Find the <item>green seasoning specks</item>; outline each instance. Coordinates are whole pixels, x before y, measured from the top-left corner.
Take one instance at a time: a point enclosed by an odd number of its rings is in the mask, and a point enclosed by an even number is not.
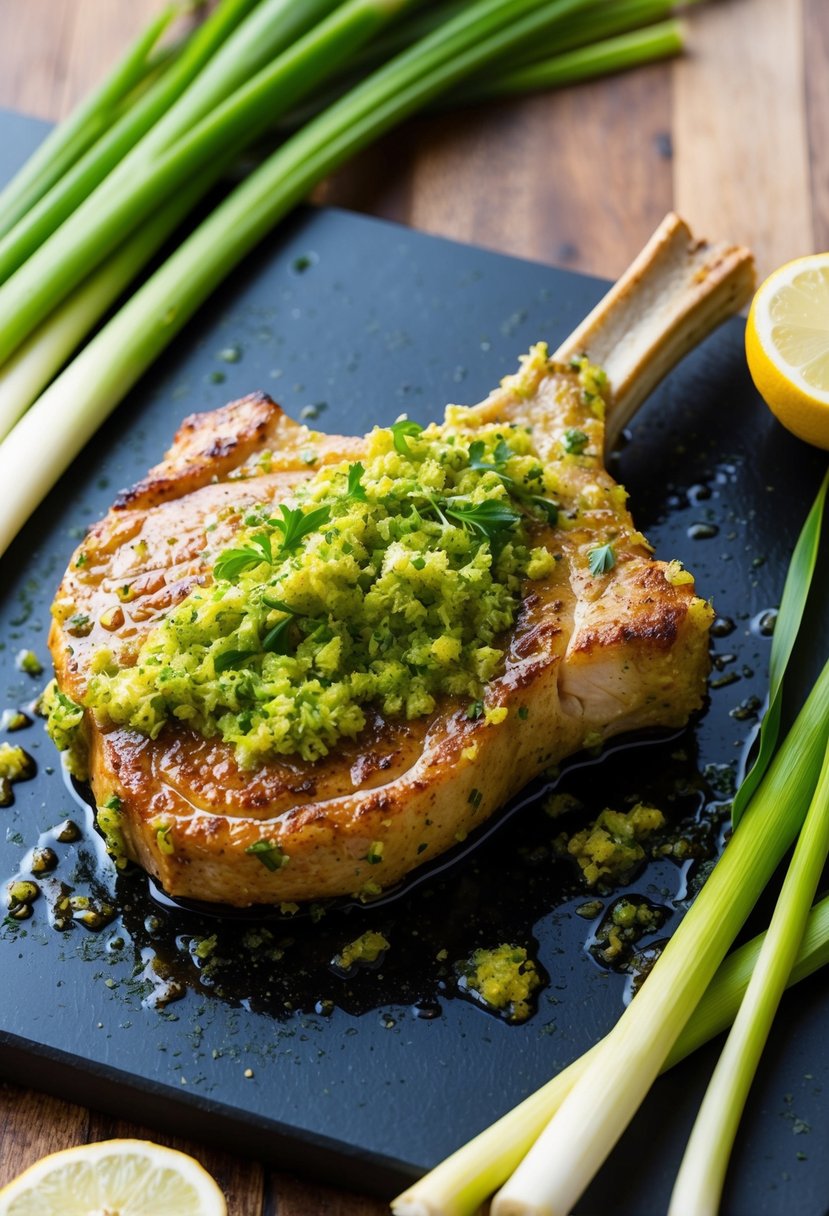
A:
[[[101,717],[155,737],[169,719],[234,745],[239,763],[248,768],[274,756],[296,754],[311,762],[325,755],[344,737],[355,737],[366,723],[365,705],[374,704],[385,716],[411,719],[430,714],[442,696],[458,697],[477,707],[486,684],[503,668],[502,636],[514,623],[525,580],[544,579],[556,566],[549,531],[557,514],[555,466],[541,465],[526,427],[496,424],[470,426],[456,409],[449,422],[424,428],[406,419],[368,435],[360,460],[322,467],[297,489],[291,502],[264,503],[249,509],[233,546],[215,555],[212,586],[196,588],[146,636],[134,667],[118,668],[105,650],[97,654],[86,702]]]
[[[82,781],[87,777],[87,750],[83,730],[84,708],[73,701],[58,689],[54,678],[46,687],[40,698],[39,709],[46,718],[46,729],[58,749],[67,754],[67,765],[71,775]]]

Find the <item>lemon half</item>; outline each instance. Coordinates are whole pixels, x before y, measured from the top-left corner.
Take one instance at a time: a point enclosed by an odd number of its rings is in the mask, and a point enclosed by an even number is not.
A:
[[[809,443],[829,450],[829,256],[828,252],[797,259],[776,270],[761,286],[754,297],[746,328],[746,350],[749,368],[756,387],[772,411],[785,427]]]
[[[145,1140],[115,1139],[71,1148],[48,1156],[38,1161],[0,1191],[0,1216],[226,1216],[227,1210],[223,1194],[211,1176],[192,1157]]]

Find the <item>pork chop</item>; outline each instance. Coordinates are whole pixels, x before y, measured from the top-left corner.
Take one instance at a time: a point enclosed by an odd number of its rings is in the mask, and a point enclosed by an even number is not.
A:
[[[538,459],[560,465],[558,508],[566,526],[536,523],[534,541],[556,557],[549,574],[523,583],[515,624],[502,641],[503,663],[486,685],[479,712],[471,716],[466,698],[444,696],[430,713],[408,720],[367,706],[365,727],[315,760],[276,754],[245,768],[232,744],[171,721],[154,737],[85,709],[82,726],[90,782],[113,848],[143,866],[171,896],[239,905],[316,900],[355,892],[369,898],[466,837],[534,777],[563,758],[621,733],[648,727],[681,727],[704,700],[708,667],[708,630],[713,613],[679,563],[658,561],[632,521],[625,495],[602,466],[606,435],[615,435],[644,395],[686,349],[746,300],[754,278],[747,251],[697,242],[677,217],[669,217],[620,283],[552,358],[539,346],[483,403],[465,410],[450,406],[453,422],[471,437],[488,424],[530,426]],[[320,434],[291,420],[261,392],[184,421],[163,461],[117,501],[76,550],[56,596],[50,640],[58,688],[71,702],[82,704],[103,651],[116,668],[130,668],[150,630],[197,587],[211,587],[215,559],[232,544],[252,506],[289,502],[299,486],[322,467],[361,460],[367,440]],[[585,386],[583,352],[609,372],[604,404]],[[575,433],[586,439],[574,460],[566,437]],[[612,561],[595,557],[612,537]],[[263,850],[280,859],[280,865],[262,864]]]

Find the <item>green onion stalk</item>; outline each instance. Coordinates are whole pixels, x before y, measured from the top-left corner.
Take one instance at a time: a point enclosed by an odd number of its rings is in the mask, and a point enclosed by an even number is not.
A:
[[[0,193],[0,237],[6,234],[67,172],[107,129],[119,106],[143,80],[147,73],[151,52],[178,12],[172,5],[161,12],[138,38],[122,60],[97,89],[91,92],[66,120],[54,128],[22,168]]]
[[[679,53],[683,45],[682,27],[678,21],[671,20],[610,38],[519,68],[490,80],[483,81],[452,99],[466,103],[485,101],[561,87],[670,57]]]
[[[800,829],[818,780],[829,733],[829,667],[827,663],[788,735],[751,800],[724,853],[643,985],[529,1153],[493,1201],[492,1216],[519,1216],[569,1212],[615,1144],[643,1100],[742,925]]]
[[[209,187],[213,176],[211,172],[193,178],[136,230],[132,236],[68,298],[64,300],[39,328],[21,345],[3,367],[0,376],[0,436],[7,435],[28,407],[46,387],[101,319],[123,295],[150,259],[176,230]]]
[[[27,261],[0,287],[0,361],[5,361],[48,315],[133,229],[139,221],[195,175],[213,167],[216,180],[224,171],[229,153],[240,150],[275,118],[303,97],[399,10],[417,0],[349,0],[182,132],[172,121],[179,107],[170,110],[146,138],[154,148],[147,158],[140,144],[84,201],[70,217],[28,257]],[[180,102],[187,123],[207,105],[205,79],[200,76]],[[245,22],[223,48],[226,53],[246,29]],[[267,0],[283,9],[297,0]],[[210,77],[218,58],[203,73]]]
[[[63,252],[75,237],[77,227],[61,226],[83,209],[92,221],[101,203],[101,192],[120,183],[125,191],[142,179],[154,157],[184,134],[309,29],[318,18],[327,14],[340,0],[224,0],[190,38],[168,71],[108,130],[0,240],[0,284],[6,281],[45,245],[56,270],[61,267]],[[58,291],[52,304],[66,291]]]
[[[461,1148],[392,1202],[393,1216],[473,1216],[489,1196],[510,1177],[590,1063],[599,1056],[604,1041],[597,1044],[542,1087]],[[666,1059],[662,1071],[667,1071],[729,1027],[736,1016],[767,936],[762,933],[733,952],[724,960]],[[788,983],[791,987],[829,964],[829,896],[812,907]]]
[[[110,308],[125,292],[153,255],[215,181],[223,165],[232,171],[236,151],[232,156],[213,163],[209,171],[192,179],[155,212],[153,219],[140,225],[101,267],[80,284],[16,350],[0,371],[0,439],[7,434]],[[652,28],[632,34],[624,52],[624,63],[614,55],[607,41],[600,41],[576,53],[566,53],[535,65],[535,70],[543,70],[550,85],[560,86],[648,61],[655,56],[682,49],[678,26],[670,34],[670,48],[665,41],[655,49]],[[478,86],[477,99],[486,100],[490,86],[493,96],[501,91],[497,74],[485,85]],[[518,92],[524,90],[520,72],[514,74]],[[317,113],[320,107],[315,103],[309,113]],[[634,38],[638,42],[639,54],[634,50]],[[642,0],[652,7],[654,0]]]
[[[786,986],[804,933],[811,903],[829,853],[829,750],[827,746],[821,774],[750,983],[708,1087],[684,1155],[671,1198],[669,1216],[716,1216],[731,1150],[748,1095],[783,992]]]
[[[782,683],[801,623],[818,555],[825,506],[829,484],[828,469],[795,545],[788,569],[772,640],[769,668],[769,690],[768,705],[761,724],[757,757],[738,788],[732,806],[732,824],[736,827],[754,790],[765,772],[777,742],[782,709]]]
[[[498,63],[446,95],[442,95],[428,108],[430,112],[566,86],[620,72],[681,53],[684,43],[683,27],[679,21],[666,21],[631,30],[640,12],[649,14],[646,20],[653,20],[653,14],[670,12],[675,0],[619,0],[619,9],[579,12],[559,30],[539,39],[531,51],[524,47],[520,54],[501,58]],[[289,114],[277,126],[277,130],[294,130],[332,104],[357,77],[350,75],[347,81],[335,80],[329,91]],[[373,64],[381,39],[370,44],[366,62]],[[620,31],[627,31],[627,37],[620,37]]]
[[[585,0],[478,0],[453,20],[378,71],[290,139],[228,196],[126,303],[39,398],[0,445],[0,479],[15,487],[0,521],[0,552],[4,551],[36,505],[123,396],[228,273],[315,184],[369,142],[486,63],[532,39],[584,5]]]

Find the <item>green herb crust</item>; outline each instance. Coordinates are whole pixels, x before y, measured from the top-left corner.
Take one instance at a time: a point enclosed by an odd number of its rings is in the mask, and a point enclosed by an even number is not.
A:
[[[533,1011],[533,996],[541,984],[541,979],[536,965],[523,947],[505,943],[491,949],[478,949],[459,967],[461,988],[487,1007],[504,1015],[512,1023],[524,1022]]]
[[[296,754],[311,762],[327,754],[340,738],[359,735],[370,703],[387,716],[412,719],[430,714],[444,695],[476,701],[503,664],[502,636],[515,621],[524,582],[549,576],[556,558],[544,542],[557,518],[557,464],[540,465],[528,428],[509,425],[464,426],[463,411],[452,409],[449,422],[424,428],[407,419],[369,434],[362,462],[324,466],[297,490],[291,502],[265,503],[249,511],[234,545],[215,556],[212,585],[194,590],[147,635],[134,666],[120,669],[105,650],[98,652],[84,703],[103,718],[155,737],[170,720],[235,745],[239,764],[249,768],[276,755]]]

